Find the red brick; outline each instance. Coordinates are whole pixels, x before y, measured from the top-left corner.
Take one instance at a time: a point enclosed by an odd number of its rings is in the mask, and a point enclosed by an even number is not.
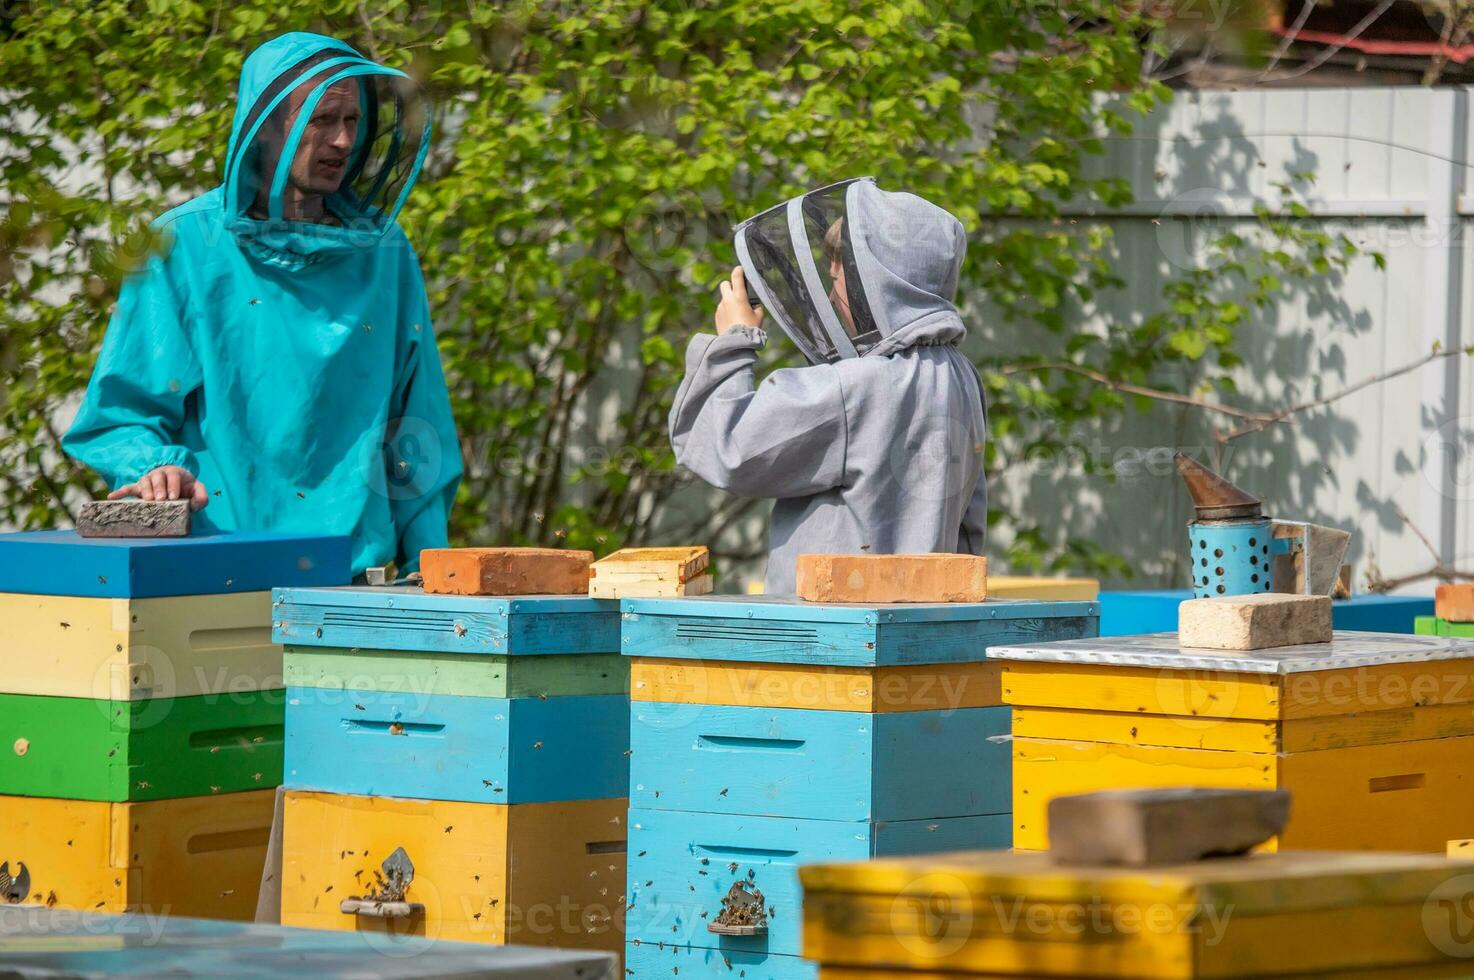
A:
[[[1437,617],[1446,621],[1463,623],[1474,622],[1474,583],[1446,583],[1437,585],[1435,593],[1435,612]]]
[[[539,548],[462,548],[458,549],[426,549],[421,552],[421,570],[424,588],[427,593],[464,595],[587,595],[593,552]]]
[[[902,602],[920,603],[979,602],[986,598],[987,560],[979,556],[951,554],[928,554],[924,555],[799,555],[797,565],[797,593],[804,600],[816,602],[881,603]]]

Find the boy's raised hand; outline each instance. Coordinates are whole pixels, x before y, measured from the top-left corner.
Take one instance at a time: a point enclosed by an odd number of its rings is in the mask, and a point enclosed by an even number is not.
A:
[[[715,313],[715,327],[719,336],[736,327],[760,327],[765,314],[762,308],[748,305],[744,269],[739,265],[732,270],[730,279],[719,284],[720,300]]]

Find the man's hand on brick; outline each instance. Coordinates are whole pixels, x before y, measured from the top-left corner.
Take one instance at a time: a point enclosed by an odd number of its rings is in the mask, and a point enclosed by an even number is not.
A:
[[[171,500],[186,499],[190,500],[192,510],[198,511],[208,504],[208,492],[205,484],[184,468],[172,465],[158,467],[140,477],[138,481],[118,487],[109,494],[107,500],[113,500],[135,496],[145,500]]]

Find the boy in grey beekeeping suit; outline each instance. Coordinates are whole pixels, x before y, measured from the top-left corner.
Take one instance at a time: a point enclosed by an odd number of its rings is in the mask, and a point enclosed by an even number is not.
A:
[[[796,556],[806,553],[982,553],[986,526],[986,491],[982,470],[986,423],[985,403],[976,369],[957,347],[967,332],[954,303],[965,246],[964,229],[953,215],[913,194],[882,191],[868,178],[833,184],[770,209],[738,226],[735,243],[741,264],[721,286],[714,334],[698,334],[688,343],[685,377],[676,394],[669,421],[676,460],[714,487],[749,497],[776,498],[770,526],[765,592],[782,596],[795,592]],[[764,316],[768,314],[805,354],[811,366],[777,370],[757,385],[753,367],[765,343]],[[760,307],[749,304],[749,287]]]

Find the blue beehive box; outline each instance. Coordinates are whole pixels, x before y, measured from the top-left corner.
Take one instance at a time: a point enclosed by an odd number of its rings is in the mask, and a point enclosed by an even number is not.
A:
[[[84,538],[70,530],[0,533],[0,593],[111,598],[147,598],[265,591],[276,586],[338,585],[350,579],[350,539],[345,536],[274,533],[225,532],[174,538]]]
[[[622,602],[622,649],[631,659],[631,783],[627,966],[635,975],[769,978],[814,977],[817,968],[800,958],[801,897],[796,868],[804,863],[1009,845],[1011,829],[1010,721],[987,650],[993,645],[1097,635],[1098,607],[1092,602],[995,601],[975,604],[825,605],[784,598],[714,597],[697,599],[627,599]],[[760,902],[760,926],[730,908]]]
[[[346,794],[508,804],[617,798],[628,789],[627,700],[621,695],[502,698],[291,687],[287,691],[284,783],[288,788]]]
[[[521,655],[603,653],[619,651],[620,629],[617,601],[573,596],[535,596],[501,597],[428,594],[416,586],[358,586],[333,589],[278,589],[273,592],[276,642],[299,645],[423,652]]]
[[[482,675],[506,673],[508,662],[532,657],[546,663],[600,653],[614,659],[619,646],[618,606],[615,601],[563,596],[484,597],[427,594],[413,586],[275,590],[273,597],[274,639],[288,645],[288,678],[293,678],[294,651],[333,650],[358,663],[359,684],[353,690],[292,682],[287,691],[285,784],[289,789],[348,794],[507,804],[606,799],[625,796],[628,788],[628,702],[625,693],[570,695],[559,689],[558,670],[546,671],[551,683],[538,696],[486,696]]]
[[[1190,590],[1141,590],[1137,591],[1108,591],[1100,593],[1100,636],[1132,635],[1178,631],[1178,608],[1181,602],[1194,597]],[[1361,594],[1345,599],[1334,600],[1332,604],[1333,629],[1373,632],[1412,633],[1417,616],[1433,614],[1434,602],[1431,596]]]

